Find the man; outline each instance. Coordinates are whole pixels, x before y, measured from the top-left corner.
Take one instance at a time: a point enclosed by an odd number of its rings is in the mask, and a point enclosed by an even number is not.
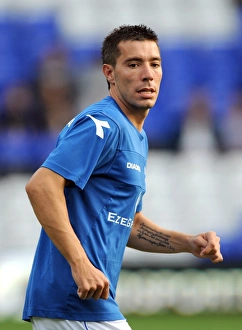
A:
[[[125,246],[141,250],[158,253],[168,253],[189,252],[198,257],[208,258],[215,263],[222,261],[219,239],[213,231],[194,236],[162,229],[142,214],[142,197],[145,192],[145,170],[148,147],[146,135],[142,128],[146,117],[156,101],[162,76],[161,61],[157,35],[149,28],[143,25],[137,26],[121,26],[110,33],[104,40],[102,49],[103,71],[108,83],[110,95],[99,102],[90,106],[74,118],[61,132],[56,147],[41,167],[32,177],[26,187],[27,192],[35,213],[43,228],[40,237],[27,290],[23,319],[31,321],[35,330],[50,329],[130,329],[115,301],[115,293],[122,262]]]

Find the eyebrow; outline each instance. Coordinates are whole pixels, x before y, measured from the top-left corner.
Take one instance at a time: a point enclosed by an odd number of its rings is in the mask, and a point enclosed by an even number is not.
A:
[[[129,58],[128,58],[123,62],[126,63],[133,61],[142,62],[143,60],[142,58],[138,57],[131,57]],[[161,57],[154,57],[149,60],[151,61],[157,61],[161,62]]]

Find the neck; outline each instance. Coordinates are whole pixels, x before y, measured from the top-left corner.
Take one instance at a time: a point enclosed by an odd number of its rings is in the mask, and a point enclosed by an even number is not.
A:
[[[129,107],[111,90],[110,91],[110,96],[114,99],[121,109],[131,122],[137,129],[139,131],[141,131],[142,130],[145,119],[147,116],[149,112],[149,109],[143,111],[140,109],[139,111],[135,111],[135,110]]]

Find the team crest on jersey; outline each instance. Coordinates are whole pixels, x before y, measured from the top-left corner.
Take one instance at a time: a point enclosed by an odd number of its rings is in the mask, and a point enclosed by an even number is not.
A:
[[[96,126],[96,135],[103,139],[104,137],[104,132],[103,127],[108,128],[110,128],[110,126],[108,122],[106,121],[99,120],[90,115],[86,115],[92,119]]]

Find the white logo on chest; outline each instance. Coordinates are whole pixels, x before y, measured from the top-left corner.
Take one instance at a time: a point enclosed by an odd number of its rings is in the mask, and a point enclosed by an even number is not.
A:
[[[140,172],[141,172],[141,169],[139,165],[129,162],[127,162],[127,168],[136,170]]]

